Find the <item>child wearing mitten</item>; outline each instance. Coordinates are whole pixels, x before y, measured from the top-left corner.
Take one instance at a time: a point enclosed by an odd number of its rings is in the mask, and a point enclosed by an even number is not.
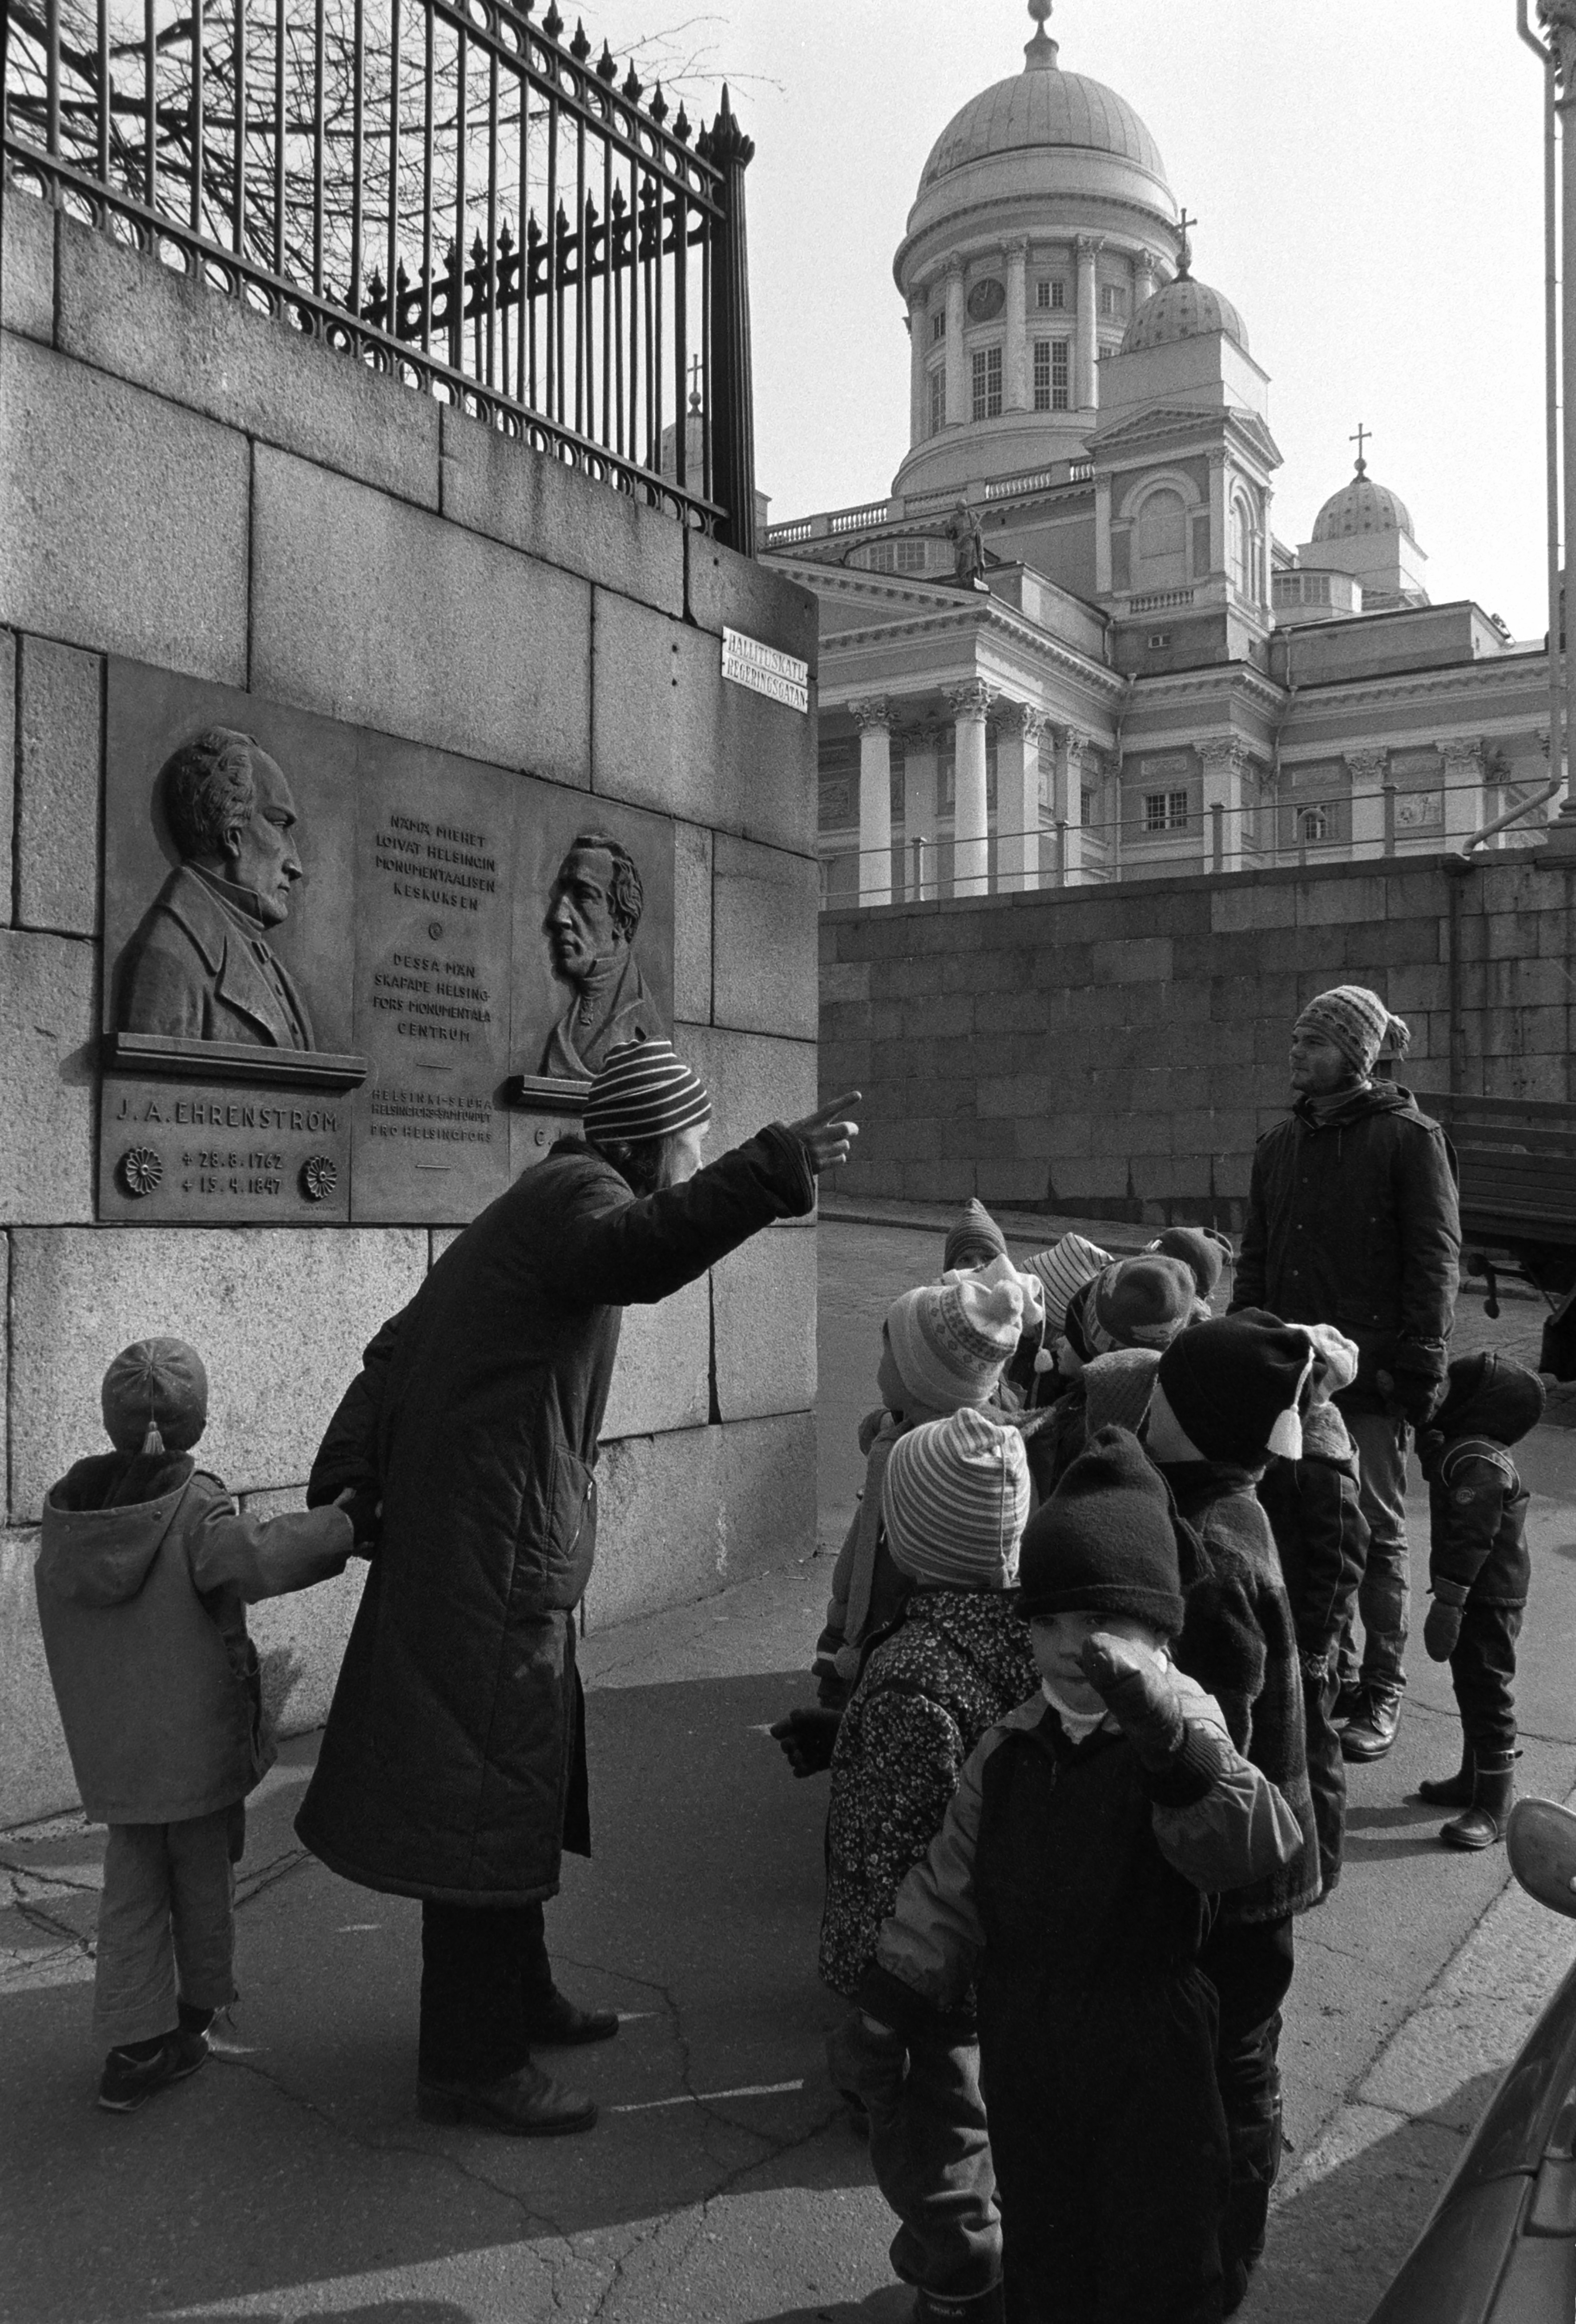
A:
[[[259,1520],[243,1516],[218,1478],[197,1469],[189,1452],[207,1425],[207,1380],[198,1352],[180,1339],[154,1338],[132,1344],[111,1363],[102,1384],[102,1414],[114,1450],[78,1461],[46,1496],[35,1580],[42,1640],[87,1820],[109,1825],[97,1946],[94,2030],[107,2050],[97,2100],[107,2111],[133,2112],[157,2089],[193,2074],[207,2058],[207,2025],[234,1998],[233,1867],[244,1847],[244,1802],[275,1757],[263,1712],[258,1659],[246,1630],[245,1602],[295,1591],[337,1573],[375,1533],[376,1508],[347,1490],[334,1507]]]
[[[1529,1590],[1530,1564],[1525,1536],[1528,1495],[1508,1451],[1543,1418],[1546,1394],[1538,1375],[1499,1351],[1455,1359],[1449,1366],[1447,1394],[1417,1446],[1430,1493],[1430,1606],[1423,1634],[1430,1659],[1449,1662],[1463,1736],[1462,1763],[1456,1775],[1419,1784],[1421,1801],[1462,1811],[1441,1828],[1441,1841],[1458,1849],[1480,1850],[1503,1839],[1514,1794],[1516,1648]]]
[[[1226,2127],[1214,2071],[1213,1996],[1197,1964],[1212,1894],[1263,1877],[1301,1846],[1300,1827],[1271,1784],[1232,1748],[1220,1706],[1169,1660],[1184,1612],[1175,1530],[1167,1490],[1129,1432],[1103,1429],[1027,1528],[1019,1564],[1020,1606],[1029,1623],[1042,1690],[989,1731],[969,1759],[938,1837],[900,1887],[844,2038],[862,2046],[872,2114],[882,2081],[899,2091],[912,2045],[973,1986],[1002,2229],[1006,2314],[1060,2324],[1212,2324],[1221,2313],[1221,2223],[1229,2181]]]

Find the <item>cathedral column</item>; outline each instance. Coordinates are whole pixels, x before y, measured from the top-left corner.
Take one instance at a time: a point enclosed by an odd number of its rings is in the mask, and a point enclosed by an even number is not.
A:
[[[986,720],[991,692],[983,680],[978,679],[947,689],[945,696],[954,720],[954,897],[983,896],[989,892]]]
[[[1354,857],[1384,855],[1387,835],[1385,806],[1385,791],[1388,761],[1388,750],[1377,749],[1346,752],[1345,759],[1350,782],[1351,853]]]
[[[1485,818],[1487,754],[1481,739],[1451,739],[1439,744],[1443,771],[1443,827],[1446,843],[1469,838]]]
[[[1222,576],[1228,571],[1227,491],[1227,462],[1224,451],[1212,450],[1208,456],[1209,475],[1210,571],[1212,576]]]
[[[909,731],[905,737],[903,785],[904,882],[908,901],[934,899],[937,892],[938,802],[937,780],[938,732],[933,725]]]
[[[1077,269],[1074,404],[1080,410],[1092,410],[1098,403],[1097,334],[1097,310],[1098,300],[1096,260],[1101,244],[1096,238],[1079,235],[1074,244]]]
[[[1207,872],[1236,872],[1243,869],[1243,788],[1251,761],[1240,742],[1227,739],[1203,742],[1198,747],[1203,768],[1203,851],[1202,868]]]
[[[910,298],[908,311],[911,389],[910,442],[917,447],[928,433],[927,382],[927,357],[930,341],[929,303],[927,291],[917,290]]]
[[[1273,611],[1273,536],[1270,513],[1273,494],[1267,485],[1259,493],[1259,521],[1260,604],[1267,617]]]
[[[1000,706],[997,724],[997,892],[1038,889],[1040,878],[1039,738],[1046,723],[1042,713],[1028,705],[1014,701]]]
[[[859,901],[865,905],[886,905],[891,901],[890,742],[891,712],[884,696],[850,703],[850,712],[860,728],[859,837]]]
[[[1063,728],[1056,733],[1053,785],[1053,802],[1060,844],[1062,884],[1081,884],[1084,876],[1084,843],[1082,801],[1084,755],[1092,749],[1092,738],[1074,728]]]
[[[1007,244],[1006,310],[1004,361],[1004,410],[1028,410],[1030,401],[1027,370],[1027,304],[1026,296],[1027,240],[1021,238]]]
[[[945,417],[947,424],[963,424],[970,416],[969,383],[966,374],[963,341],[964,318],[963,267],[961,260],[954,259],[948,265],[945,277]]]

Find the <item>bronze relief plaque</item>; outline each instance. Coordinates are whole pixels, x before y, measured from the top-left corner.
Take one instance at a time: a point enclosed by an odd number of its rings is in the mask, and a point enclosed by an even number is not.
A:
[[[465,1222],[577,1120],[586,1081],[615,1041],[671,1026],[674,849],[671,822],[571,789],[171,673],[111,660],[106,719],[106,931],[98,1185],[100,1217],[125,1222]]]

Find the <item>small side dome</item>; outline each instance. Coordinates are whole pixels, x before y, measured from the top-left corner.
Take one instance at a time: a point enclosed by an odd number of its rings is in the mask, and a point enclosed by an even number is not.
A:
[[[1221,331],[1245,353],[1249,352],[1248,335],[1238,309],[1221,293],[1191,277],[1191,249],[1184,239],[1176,278],[1153,293],[1134,314],[1123,338],[1120,353],[1125,354],[1170,344],[1195,337]]]
[[[1366,461],[1359,456],[1353,478],[1323,503],[1314,523],[1312,539],[1314,543],[1365,534],[1399,532],[1413,538],[1412,521],[1407,508],[1396,493],[1369,477]]]

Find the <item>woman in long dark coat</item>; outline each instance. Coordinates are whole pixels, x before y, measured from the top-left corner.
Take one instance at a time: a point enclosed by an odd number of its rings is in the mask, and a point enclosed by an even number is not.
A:
[[[573,1614],[591,1574],[595,1533],[594,1462],[624,1305],[664,1299],[773,1220],[810,1211],[817,1172],[846,1157],[854,1126],[836,1118],[848,1099],[788,1128],[776,1123],[705,1168],[697,1167],[710,1099],[665,1040],[616,1048],[592,1086],[582,1139],[562,1139],[458,1237],[406,1308],[381,1329],[328,1429],[308,1491],[314,1506],[354,1483],[382,1497],[382,1529],[297,1832],[330,1868],[364,1886],[424,1900],[419,2102],[424,2114],[529,2135],[590,2128],[595,2106],[531,2065],[530,2043],[593,2041],[617,2032],[615,2015],[578,2010],[554,1987],[543,1935],[542,1902],[558,1891],[561,1849],[589,1850],[585,1754]]]

